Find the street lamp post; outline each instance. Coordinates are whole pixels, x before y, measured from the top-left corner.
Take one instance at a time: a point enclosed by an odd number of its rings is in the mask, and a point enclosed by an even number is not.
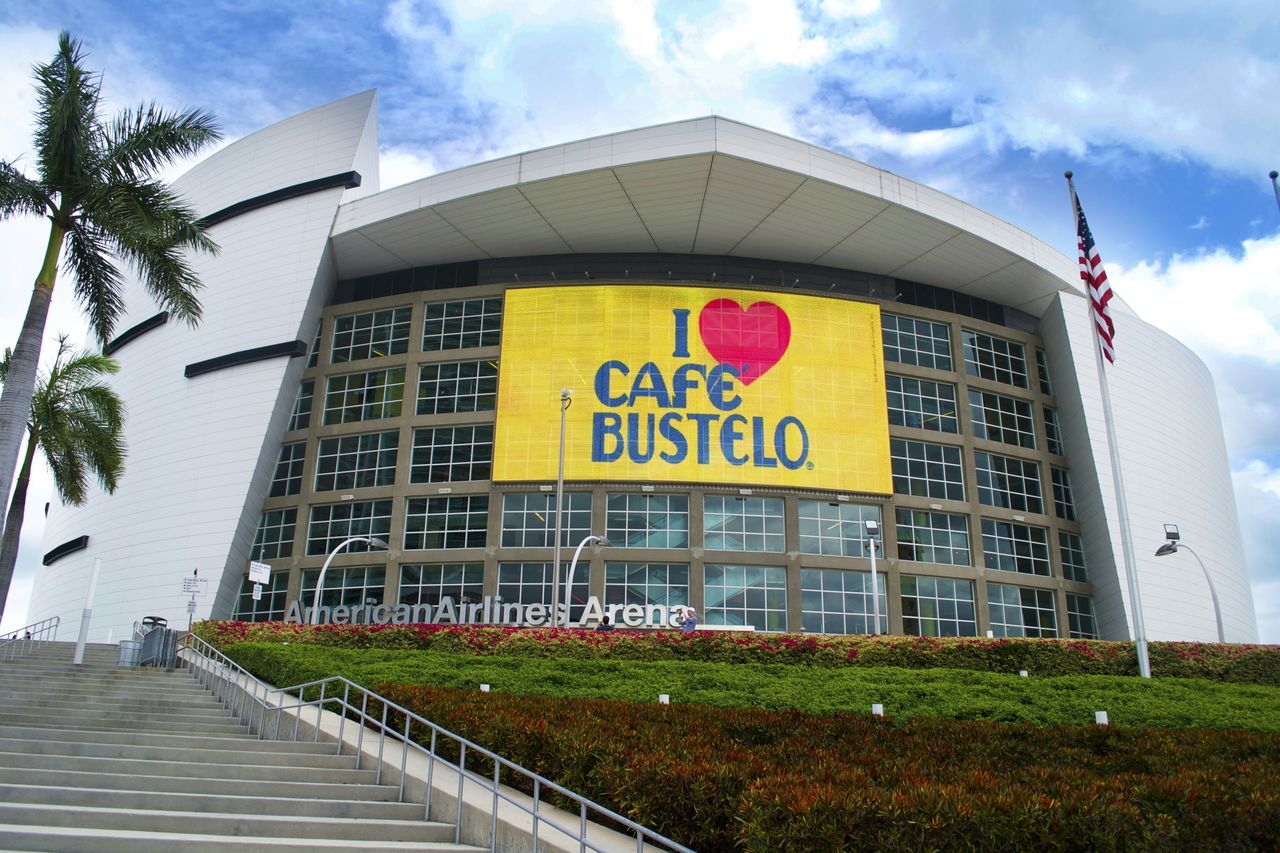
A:
[[[1195,550],[1180,541],[1180,534],[1176,525],[1165,524],[1166,543],[1158,548],[1155,553],[1157,557],[1173,554],[1181,550],[1186,550],[1194,556],[1201,569],[1209,588],[1215,614],[1218,638],[1218,643],[1225,643],[1223,624],[1219,601],[1213,581],[1203,561]]]
[[[876,553],[877,539],[879,524],[875,519],[868,519],[864,522],[865,526],[867,548],[870,553],[872,589],[873,616],[872,635],[879,635],[879,619],[880,613],[879,609],[876,561]]]
[[[561,548],[565,447],[565,435],[566,413],[572,402],[572,389],[561,389],[560,400],[561,410],[559,440],[558,473],[557,478],[553,552],[554,554],[552,584],[551,621],[552,626],[557,625],[559,578],[561,559]]]
[[[324,578],[333,559],[350,544],[361,541],[365,542],[372,546],[384,549],[388,548],[387,542],[374,537],[360,536],[353,536],[343,541],[331,551],[321,569],[314,595],[309,624],[316,624]]]
[[[565,627],[569,627],[570,621],[569,613],[571,598],[571,588],[576,572],[576,566],[582,550],[589,544],[593,542],[607,547],[611,543],[605,538],[594,534],[586,536],[578,545],[572,559],[567,575],[564,587],[564,600],[566,608]],[[553,624],[556,622],[555,614],[553,610]]]

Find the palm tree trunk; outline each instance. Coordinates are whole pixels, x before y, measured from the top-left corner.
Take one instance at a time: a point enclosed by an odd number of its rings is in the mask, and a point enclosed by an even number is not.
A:
[[[21,530],[25,515],[25,505],[33,460],[38,442],[38,435],[32,434],[29,439],[22,466],[15,483],[13,496],[6,519],[5,528],[0,540],[0,619],[3,615],[8,593],[16,565]]]
[[[58,225],[52,224],[43,265],[37,277],[23,326],[11,357],[8,375],[0,399],[0,499],[9,498],[23,438],[30,412],[42,342],[57,272],[57,263],[66,231]]]

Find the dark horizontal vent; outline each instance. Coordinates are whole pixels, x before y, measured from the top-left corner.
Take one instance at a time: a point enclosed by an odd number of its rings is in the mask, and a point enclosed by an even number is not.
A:
[[[292,358],[307,355],[307,346],[302,340],[295,340],[241,351],[190,364],[185,367],[184,374],[187,378],[191,378],[230,367],[286,356]]]
[[[203,217],[199,221],[206,229],[240,215],[280,202],[328,189],[337,188],[349,189],[361,186],[362,178],[358,172],[350,171],[308,181],[279,189],[236,203]]]
[[[45,554],[42,561],[43,565],[47,566],[52,564],[55,561],[69,554],[85,549],[88,545],[89,539],[88,535],[83,535],[68,541],[56,547]]]
[[[169,312],[163,311],[133,326],[113,339],[105,346],[103,351],[105,355],[112,355],[124,346],[147,332],[164,325],[169,320]]]

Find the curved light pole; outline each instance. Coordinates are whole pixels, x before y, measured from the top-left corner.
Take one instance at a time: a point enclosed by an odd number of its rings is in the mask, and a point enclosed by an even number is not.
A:
[[[604,537],[592,534],[585,537],[578,545],[572,559],[566,578],[564,588],[564,602],[566,607],[565,628],[569,627],[570,619],[569,613],[571,597],[571,587],[576,571],[576,566],[582,550],[593,541],[604,546],[610,546],[609,541]],[[553,623],[559,620],[553,619]]]
[[[561,389],[560,400],[561,411],[559,441],[558,474],[557,478],[553,552],[554,556],[552,581],[551,622],[553,627],[557,625],[558,598],[561,551],[565,446],[565,426],[567,410],[572,403],[572,389]]]
[[[1165,524],[1165,528],[1168,541],[1155,551],[1155,556],[1165,556],[1184,550],[1190,552],[1195,558],[1200,567],[1208,585],[1215,613],[1218,638],[1218,643],[1225,643],[1225,639],[1221,611],[1216,589],[1204,563],[1195,550],[1181,542],[1177,526]]]
[[[389,547],[386,542],[378,538],[363,536],[354,536],[343,541],[331,551],[321,569],[313,599],[310,618],[307,624],[314,624],[318,614],[319,604],[325,575],[334,557],[352,543],[362,541],[379,548],[385,549]]]

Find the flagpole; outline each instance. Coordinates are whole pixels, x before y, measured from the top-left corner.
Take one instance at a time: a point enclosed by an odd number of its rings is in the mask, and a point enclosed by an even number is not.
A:
[[[1278,208],[1280,208],[1280,185],[1277,184],[1277,178],[1280,177],[1280,173],[1275,170],[1270,170],[1269,176],[1273,185],[1273,191],[1275,192]]]
[[[1139,591],[1139,586],[1119,450],[1110,398],[1107,371],[1104,363],[1102,341],[1095,328],[1095,358],[1098,371],[1106,430],[1121,533],[1122,549],[1128,583],[1135,642],[1140,677],[1151,679],[1150,665]],[[1077,239],[1080,240],[1079,225],[1079,207],[1071,170],[1063,173],[1067,180],[1071,198],[1073,218],[1077,219]],[[1090,323],[1096,323],[1092,308],[1093,303],[1092,294],[1086,293],[1090,306]]]

